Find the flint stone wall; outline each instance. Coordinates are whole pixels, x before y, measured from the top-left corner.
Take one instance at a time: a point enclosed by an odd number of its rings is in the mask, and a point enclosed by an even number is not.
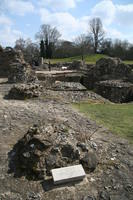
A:
[[[102,81],[97,83],[95,87],[95,92],[103,96],[103,97],[108,99],[113,102],[118,103],[123,103],[131,101],[133,101],[133,84],[129,82],[124,82],[121,80],[109,80],[107,81]]]
[[[37,78],[34,71],[32,70],[30,65],[25,62],[15,62],[11,64],[10,67],[8,78],[8,82],[11,83],[23,83],[34,82],[38,79]]]
[[[7,78],[8,76],[8,82],[11,83],[20,83],[31,82],[36,80],[36,77],[34,72],[29,64],[25,62],[23,55],[21,51],[17,51],[12,48],[8,47],[4,49],[3,50],[1,46],[0,48],[0,77],[3,78]]]
[[[111,80],[124,80],[128,82],[133,82],[133,70],[132,66],[130,66],[124,63],[118,58],[103,58],[98,61],[97,61],[96,65],[91,67],[86,73],[84,77],[83,84],[89,89],[93,89],[95,88],[95,84],[100,81]]]
[[[8,47],[4,49],[0,48],[0,77],[8,77],[10,70],[10,65],[18,59],[22,61],[23,61],[23,57],[21,53],[18,51],[16,51],[11,48]]]

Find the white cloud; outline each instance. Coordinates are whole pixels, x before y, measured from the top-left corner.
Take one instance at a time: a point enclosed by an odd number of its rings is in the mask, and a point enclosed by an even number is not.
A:
[[[17,38],[18,39],[20,37],[25,36],[18,30],[17,30],[14,28],[13,27],[14,24],[10,18],[3,14],[1,14],[0,17],[0,44],[4,46],[13,46]]]
[[[115,39],[119,38],[120,39],[124,39],[125,35],[116,29],[114,28],[110,28],[106,29],[105,27],[106,35],[107,37]]]
[[[77,19],[69,13],[67,12],[58,12],[52,13],[45,9],[41,9],[40,12],[41,19],[42,23],[49,24],[53,26],[56,26],[59,31],[61,32],[63,40],[64,39],[71,39],[76,35],[78,35],[87,31],[88,25],[88,17],[86,16],[82,18],[78,19]]]
[[[19,0],[5,0],[4,3],[4,5],[5,9],[6,9],[13,14],[18,14],[16,15],[24,16],[25,14],[34,12],[35,9],[33,4],[29,1]]]
[[[133,12],[133,4],[128,4],[126,5],[116,5],[116,6],[119,11],[126,12],[130,12],[128,13]]]
[[[92,17],[100,17],[106,25],[109,25],[113,22],[115,15],[116,10],[115,6],[111,0],[104,0],[99,3],[97,4],[96,5],[92,10]]]
[[[125,26],[133,25],[133,4],[121,5],[123,4],[116,4],[111,0],[104,0],[99,3],[95,5],[95,6],[92,10],[92,17],[96,16],[101,18],[104,24],[107,25],[111,25],[112,23],[116,23],[116,25],[117,25]]]
[[[12,23],[11,19],[6,16],[3,14],[1,14],[0,17],[0,25],[12,25]]]
[[[116,18],[116,23],[118,23],[120,25],[125,26],[125,25],[129,27],[129,26],[133,25],[133,19],[132,21],[133,17],[133,4],[129,4],[127,5],[116,5],[116,11],[117,9]]]
[[[6,26],[4,28],[0,30],[0,44],[2,44],[4,46],[12,46],[14,45],[16,40],[24,35],[19,31],[15,29],[13,29],[9,26],[10,27]]]
[[[65,11],[72,8],[76,7],[76,3],[79,2],[83,1],[84,0],[40,0],[40,2],[39,2],[43,7],[47,7],[48,8],[51,10],[58,11]]]

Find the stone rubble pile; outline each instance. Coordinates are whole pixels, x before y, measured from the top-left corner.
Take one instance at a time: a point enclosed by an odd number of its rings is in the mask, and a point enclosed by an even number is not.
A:
[[[88,147],[85,143],[82,143],[76,140],[71,133],[71,131],[64,124],[58,123],[47,123],[46,125],[40,126],[35,125],[29,129],[27,133],[24,136],[15,146],[12,153],[14,156],[13,160],[15,168],[14,171],[15,174],[18,170],[21,175],[27,176],[25,177],[30,178],[44,179],[47,176],[51,176],[51,169],[69,166],[81,163],[87,172],[93,172],[96,168],[98,164],[98,159],[94,151]]]
[[[52,89],[54,90],[61,91],[86,91],[87,89],[81,84],[77,82],[68,82],[58,81],[54,81],[56,82],[52,85]]]
[[[25,84],[15,85],[11,88],[7,96],[8,99],[13,99],[24,100],[36,97],[39,97],[41,95],[43,87],[40,85],[36,83],[28,83],[30,84]]]

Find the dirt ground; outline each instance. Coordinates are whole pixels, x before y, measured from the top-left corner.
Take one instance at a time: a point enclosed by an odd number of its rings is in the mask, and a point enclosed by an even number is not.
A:
[[[6,100],[3,98],[12,85],[10,85],[1,80],[0,83],[0,200],[54,200],[52,199],[61,200],[133,200],[133,145],[124,139],[111,133],[103,127],[99,126],[94,122],[72,109],[71,104],[63,100],[63,97],[56,94],[56,99],[52,91],[52,98],[44,98],[21,101],[13,100]],[[93,173],[88,173],[84,181],[67,184],[58,186],[54,186],[52,180],[38,181],[30,181],[25,178],[26,177],[16,178],[9,172],[9,164],[10,158],[9,153],[17,142],[27,132],[28,128],[34,124],[42,123],[46,121],[46,120],[51,121],[53,120],[65,123],[75,131],[75,132],[89,136],[96,130],[96,132],[87,143],[96,151],[99,159],[99,163],[96,169]]]

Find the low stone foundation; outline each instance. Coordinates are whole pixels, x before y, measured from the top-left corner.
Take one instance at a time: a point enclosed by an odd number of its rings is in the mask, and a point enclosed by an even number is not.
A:
[[[125,82],[121,80],[109,80],[105,81],[102,81],[97,83],[95,87],[95,92],[103,96],[103,97],[108,99],[113,102],[118,103],[123,103],[133,101],[133,84],[129,82]]]

